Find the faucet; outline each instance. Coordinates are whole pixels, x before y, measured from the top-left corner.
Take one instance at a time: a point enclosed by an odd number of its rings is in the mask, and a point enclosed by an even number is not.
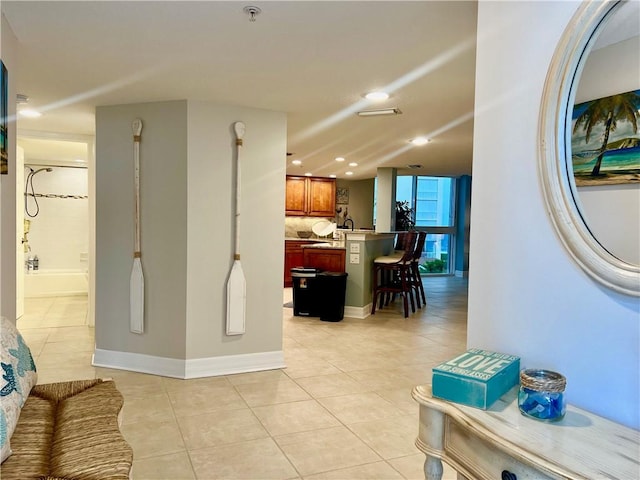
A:
[[[354,221],[350,218],[348,218],[343,221],[343,227],[347,227],[347,222],[351,222],[351,229],[353,232],[354,228]]]

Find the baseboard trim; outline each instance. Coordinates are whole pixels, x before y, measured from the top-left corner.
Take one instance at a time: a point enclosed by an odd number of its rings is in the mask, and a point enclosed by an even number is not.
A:
[[[184,360],[134,353],[95,349],[92,362],[93,366],[117,369],[184,379],[207,377],[277,369],[286,367],[283,351],[264,352]]]
[[[186,374],[185,378],[195,378],[242,373],[253,372],[286,368],[283,351],[274,351],[249,354],[232,355],[186,360]]]
[[[371,313],[372,305],[370,302],[369,304],[363,307],[345,306],[344,312],[344,316],[348,317],[353,318],[363,319],[368,317]]]

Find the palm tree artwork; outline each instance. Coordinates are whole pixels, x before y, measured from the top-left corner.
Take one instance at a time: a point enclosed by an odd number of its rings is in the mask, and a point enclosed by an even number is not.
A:
[[[574,171],[577,180],[579,173],[583,177],[623,176],[617,181],[610,181],[605,183],[625,183],[629,181],[640,181],[640,136],[638,136],[638,125],[640,121],[640,89],[590,101],[575,106],[572,142],[572,155],[574,163]],[[603,160],[608,169],[603,169]],[[591,165],[595,158],[595,164]]]

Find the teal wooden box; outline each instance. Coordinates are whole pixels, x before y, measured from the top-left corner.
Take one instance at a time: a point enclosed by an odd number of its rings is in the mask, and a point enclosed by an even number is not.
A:
[[[432,385],[432,392],[435,397],[482,409],[487,409],[499,398],[519,382],[520,359],[516,356],[500,353],[477,349],[469,349],[464,353],[433,368]]]

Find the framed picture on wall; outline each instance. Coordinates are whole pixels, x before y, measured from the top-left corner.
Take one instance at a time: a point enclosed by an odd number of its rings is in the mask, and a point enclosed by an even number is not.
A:
[[[8,74],[4,63],[0,61],[1,68],[0,89],[0,152],[0,174],[8,174]]]
[[[573,110],[571,147],[574,178],[577,186],[604,185],[640,182],[640,89],[593,100],[575,105]]]
[[[349,202],[349,190],[348,188],[344,188],[338,187],[336,190],[336,203],[339,204],[348,204]]]

